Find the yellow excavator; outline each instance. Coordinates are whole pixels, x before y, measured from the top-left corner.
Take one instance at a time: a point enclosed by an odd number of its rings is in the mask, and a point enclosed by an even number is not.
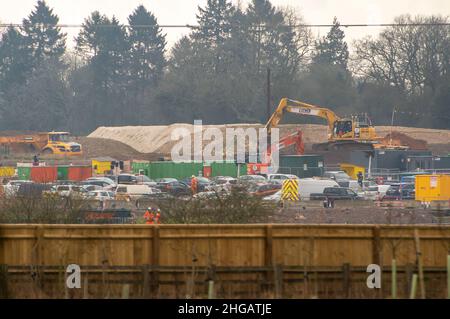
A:
[[[340,118],[330,109],[309,104],[299,101],[283,98],[265,126],[269,135],[272,128],[277,126],[286,112],[307,116],[313,116],[322,118],[326,120],[328,125],[328,142],[320,144],[313,145],[313,150],[318,151],[358,150],[372,150],[375,148],[381,147],[380,142],[381,138],[377,136],[375,129],[367,115],[353,116],[349,118]]]

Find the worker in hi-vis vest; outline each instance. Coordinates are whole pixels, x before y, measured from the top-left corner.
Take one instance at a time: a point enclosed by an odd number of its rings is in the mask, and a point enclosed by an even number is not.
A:
[[[155,214],[154,216],[153,210],[150,206],[145,213],[144,216],[143,216],[146,221],[146,224],[154,224],[154,220]]]
[[[198,182],[197,178],[193,175],[192,174],[191,182],[191,186],[192,194],[196,194],[198,190]]]

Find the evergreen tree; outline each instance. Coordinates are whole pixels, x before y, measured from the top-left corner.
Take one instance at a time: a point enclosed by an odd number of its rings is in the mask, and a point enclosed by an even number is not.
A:
[[[129,59],[129,69],[132,83],[142,87],[148,84],[155,84],[162,78],[163,69],[167,63],[164,55],[165,51],[166,41],[161,29],[158,24],[157,20],[153,14],[146,10],[144,6],[141,5],[129,16],[128,21],[130,26],[128,35],[128,39],[130,48]]]
[[[335,16],[333,22],[333,26],[327,35],[316,44],[316,52],[313,61],[318,64],[333,65],[339,66],[346,70],[349,56],[348,46],[344,39],[346,34],[341,30],[339,22]]]
[[[23,32],[27,39],[29,47],[31,48],[35,64],[39,64],[43,60],[49,58],[55,58],[59,60],[65,52],[66,46],[65,42],[66,36],[57,25],[59,21],[59,19],[57,15],[53,13],[53,10],[48,7],[45,1],[38,0],[35,10],[28,16],[28,18],[23,20]]]
[[[208,0],[205,8],[198,7],[199,13],[196,15],[199,27],[194,33],[194,39],[209,47],[220,47],[230,36],[232,28],[231,22],[234,10],[232,3],[228,0]]]
[[[14,27],[10,26],[2,36],[0,43],[0,90],[5,91],[10,87],[16,84],[21,84],[25,82],[27,76],[30,72],[32,67],[31,51],[27,45],[26,39]]]

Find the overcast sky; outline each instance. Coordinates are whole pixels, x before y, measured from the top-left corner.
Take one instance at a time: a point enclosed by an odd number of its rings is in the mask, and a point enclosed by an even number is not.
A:
[[[332,22],[334,16],[337,16],[342,24],[365,23],[387,23],[392,22],[393,18],[398,15],[408,13],[412,15],[423,14],[440,14],[445,16],[450,15],[450,0],[444,0],[314,0],[271,0],[275,6],[289,6],[295,8],[304,18],[307,23],[316,24],[328,24]],[[47,2],[59,16],[61,24],[80,24],[92,11],[97,10],[109,16],[115,15],[123,23],[127,23],[127,16],[140,4],[145,5],[147,9],[154,13],[161,25],[178,24],[196,24],[197,5],[204,6],[207,0],[47,0]],[[22,19],[30,13],[37,1],[33,0],[0,0],[0,23],[21,23]],[[366,35],[374,35],[380,30],[377,28],[350,28],[345,30],[348,42]],[[164,29],[170,46],[184,34],[188,33],[188,29]],[[68,45],[72,48],[74,36],[78,33],[78,29],[64,29],[68,36]],[[313,29],[315,34],[325,34],[327,29]],[[240,2],[245,7],[249,0],[241,0]],[[235,4],[239,0],[233,0]]]

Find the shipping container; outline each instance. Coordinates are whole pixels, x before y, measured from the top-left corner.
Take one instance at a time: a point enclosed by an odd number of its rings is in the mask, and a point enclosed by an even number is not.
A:
[[[450,169],[450,156],[437,156],[433,158],[433,169]]]
[[[92,159],[92,168],[95,174],[98,175],[103,175],[108,174],[111,170],[111,166],[112,162],[116,162],[117,161],[113,158],[109,157],[98,157],[100,158],[96,158]]]
[[[415,178],[415,189],[416,193],[415,197],[417,201],[425,202],[440,201],[450,201],[450,175],[417,175]]]
[[[31,167],[23,166],[19,166],[18,168],[17,166],[17,171],[19,181],[20,180],[30,180],[31,174]]]
[[[0,177],[11,177],[15,175],[15,168],[13,167],[7,166],[3,166],[5,167],[0,167]]]
[[[323,176],[324,170],[324,163],[323,156],[319,155],[287,155],[285,156],[280,156],[278,173],[283,174],[291,174],[296,175],[301,178],[316,177]]]
[[[60,181],[64,181],[68,180],[68,175],[69,167],[67,166],[58,166],[57,169],[57,179]]]
[[[150,162],[133,161],[131,165],[131,170],[133,174],[138,174],[145,175],[149,177],[150,177]]]
[[[203,163],[199,162],[193,162],[177,163],[169,161],[163,161],[161,162],[154,162],[150,163],[149,177],[153,179],[166,178],[170,178],[183,179],[189,177],[193,175],[197,176],[203,174]]]
[[[58,176],[57,167],[35,166],[31,168],[31,170],[30,179],[35,182],[38,183],[47,183],[54,182],[56,181]]]
[[[92,170],[91,166],[72,166],[68,168],[68,180],[73,181],[81,181],[89,178],[92,177]]]
[[[207,163],[204,165],[209,165],[211,168],[211,177],[222,176],[238,177],[238,168],[239,170],[239,176],[246,175],[247,173],[247,164],[238,164],[234,162],[228,162],[224,161],[226,162],[215,162]]]

